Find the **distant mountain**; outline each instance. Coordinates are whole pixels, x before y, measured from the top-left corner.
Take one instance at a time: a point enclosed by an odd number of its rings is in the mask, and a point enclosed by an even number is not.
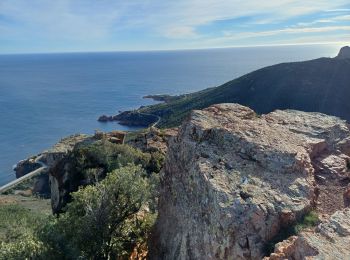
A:
[[[161,117],[158,127],[167,127],[179,125],[191,110],[204,108],[214,104],[223,103],[238,103],[250,107],[258,113],[267,113],[277,109],[293,109],[311,112],[321,112],[326,114],[338,116],[349,121],[350,121],[350,47],[343,47],[336,58],[321,58],[309,61],[286,63],[279,64],[263,68],[228,82],[220,86],[208,89],[190,94],[169,98],[166,103],[143,107],[135,111],[123,113],[122,116],[114,116],[115,120],[120,120],[128,125],[128,116],[135,117],[135,113],[143,116],[148,120],[151,115]]]

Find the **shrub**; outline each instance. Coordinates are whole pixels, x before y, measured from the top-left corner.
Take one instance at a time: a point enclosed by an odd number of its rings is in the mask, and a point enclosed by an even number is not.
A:
[[[148,205],[151,200],[151,187],[148,179],[143,177],[145,173],[140,166],[128,165],[128,166],[118,169],[108,174],[104,180],[94,185],[87,186],[74,193],[72,202],[67,205],[66,212],[60,216],[54,225],[48,225],[42,231],[40,236],[50,247],[53,255],[56,250],[59,252],[65,252],[63,258],[69,256],[74,258],[79,257],[91,259],[115,259],[128,256],[132,250],[136,245],[144,243],[153,224],[154,220],[154,214],[148,211]]]
[[[0,259],[4,259],[2,260],[9,259],[14,260],[19,259],[17,260],[28,259],[43,259],[42,254],[45,249],[45,248],[44,244],[40,241],[36,239],[36,237],[26,234],[21,237],[21,240],[9,242],[1,242],[0,245]]]
[[[159,173],[161,169],[163,166],[165,158],[164,154],[163,154],[160,152],[156,151],[156,152],[151,153],[150,158],[146,167],[146,170],[150,173]]]
[[[18,205],[1,205],[0,210],[0,259],[39,259],[44,249],[44,244],[35,237],[35,230],[40,228],[45,222],[48,217],[31,211]]]
[[[147,154],[126,145],[118,145],[102,140],[89,145],[85,145],[75,148],[68,163],[69,171],[78,178],[85,177],[86,182],[94,184],[82,187],[76,192],[72,193],[72,200],[58,218],[50,217],[16,206],[0,206],[0,259],[118,259],[127,257],[136,248],[147,248],[146,240],[155,220],[158,194],[159,176],[150,172],[159,172],[165,157],[159,153]]]
[[[74,157],[80,167],[88,168],[90,166],[98,166],[106,168],[108,172],[132,162],[139,160],[142,155],[142,153],[135,149],[131,147],[126,145],[114,144],[105,140],[101,140],[93,143],[89,145],[85,145],[80,147],[74,151]]]
[[[319,219],[318,215],[315,211],[311,211],[305,215],[301,221],[294,226],[294,233],[297,234],[301,231],[306,228],[310,228],[315,226],[319,223]]]
[[[76,175],[80,175],[84,176],[84,179],[92,182],[103,179],[106,175],[106,173],[127,165],[131,163],[136,165],[140,165],[150,173],[159,169],[158,161],[151,160],[151,155],[143,152],[128,145],[115,144],[105,140],[101,140],[89,145],[83,145],[80,147],[76,148],[71,156],[72,160],[71,171],[74,171]]]

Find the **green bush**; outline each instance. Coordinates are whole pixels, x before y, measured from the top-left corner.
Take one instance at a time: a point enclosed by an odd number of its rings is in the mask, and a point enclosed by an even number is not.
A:
[[[45,225],[48,216],[42,215],[25,208],[18,205],[1,205],[0,210],[0,259],[39,259],[44,249],[43,243],[36,238],[35,230],[40,229],[41,226]]]
[[[151,153],[150,158],[146,167],[146,170],[150,173],[159,173],[161,169],[163,166],[165,158],[164,154],[160,152],[156,151],[156,152]]]
[[[26,234],[24,234],[19,241],[11,242],[0,242],[0,259],[5,260],[12,259],[10,260],[35,259],[46,259],[42,257],[45,250],[45,245],[40,241],[36,239],[36,237]]]
[[[62,259],[77,258],[78,257],[90,259],[115,259],[128,256],[134,247],[145,242],[155,219],[155,214],[149,211],[149,205],[151,201],[152,187],[148,178],[143,177],[145,173],[140,166],[128,165],[128,166],[118,169],[108,174],[104,180],[94,185],[87,186],[74,193],[72,202],[67,205],[66,212],[59,217],[54,224],[49,224],[43,229],[39,235],[43,242],[50,246],[51,254],[56,255],[63,252],[65,253],[59,257]]]
[[[82,146],[75,150],[74,156],[79,164],[80,167],[97,166],[105,167],[108,172],[126,165],[129,163],[140,164],[144,166],[147,164],[150,156],[130,146],[123,144],[115,144],[110,142],[106,140],[102,140],[92,143],[94,144],[86,145]]]
[[[297,234],[301,231],[306,228],[310,228],[315,226],[319,223],[319,219],[318,215],[315,211],[311,211],[305,215],[301,221],[294,226],[294,233]]]
[[[74,172],[77,177],[81,176],[90,183],[103,179],[107,173],[131,163],[136,165],[140,165],[150,174],[153,172],[159,172],[160,170],[163,159],[157,153],[153,156],[148,153],[144,153],[128,145],[114,144],[106,140],[101,140],[89,145],[83,145],[80,147],[76,148],[71,156],[72,162],[70,171]]]
[[[118,145],[102,140],[89,145],[83,145],[74,149],[68,164],[68,170],[78,179],[84,180],[93,185],[86,185],[72,194],[72,198],[58,218],[37,213],[17,206],[0,206],[0,259],[118,259],[127,257],[135,247],[145,248],[147,238],[156,218],[159,176],[151,172],[160,172],[165,156],[157,152],[151,154],[142,152],[127,145]]]

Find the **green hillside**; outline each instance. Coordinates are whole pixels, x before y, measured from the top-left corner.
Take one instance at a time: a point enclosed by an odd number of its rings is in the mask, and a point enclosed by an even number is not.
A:
[[[149,114],[161,117],[158,127],[170,127],[179,125],[186,116],[194,109],[201,109],[217,103],[239,103],[250,107],[258,113],[266,113],[278,109],[295,109],[304,111],[317,112],[338,116],[345,119],[350,120],[350,59],[330,58],[322,58],[303,62],[283,63],[263,68],[228,82],[220,86],[171,99],[164,103],[143,107],[135,111],[130,112],[133,116],[137,113],[142,113],[145,117]],[[128,113],[123,113],[123,121],[127,122]]]

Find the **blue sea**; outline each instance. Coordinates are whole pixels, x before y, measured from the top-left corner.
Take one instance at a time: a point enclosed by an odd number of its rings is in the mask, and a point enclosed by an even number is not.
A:
[[[0,186],[15,178],[12,168],[18,161],[40,152],[50,147],[62,137],[76,133],[86,133],[91,134],[97,129],[105,131],[116,129],[134,130],[115,123],[98,123],[97,118],[102,114],[115,114],[119,111],[136,108],[140,106],[154,103],[154,101],[141,98],[148,94],[176,94],[187,93],[219,85],[229,80],[265,66],[283,62],[299,61],[322,57],[332,57],[336,55],[340,46],[327,45],[237,48],[202,50],[168,51],[92,53],[32,54],[0,55]]]

